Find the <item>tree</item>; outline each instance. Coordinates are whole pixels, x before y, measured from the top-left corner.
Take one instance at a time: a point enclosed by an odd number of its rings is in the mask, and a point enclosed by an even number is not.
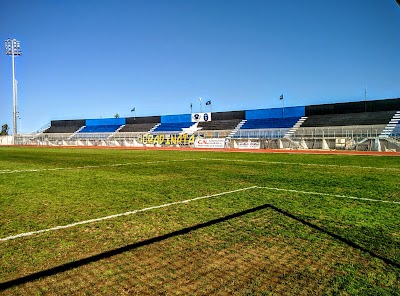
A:
[[[120,118],[120,116],[117,112],[114,117],[116,118]]]
[[[2,126],[0,135],[8,135],[9,129],[9,128],[8,124],[3,124]]]

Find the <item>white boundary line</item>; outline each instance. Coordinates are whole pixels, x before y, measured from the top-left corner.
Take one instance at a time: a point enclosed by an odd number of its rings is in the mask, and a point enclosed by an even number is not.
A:
[[[170,162],[178,162],[193,161],[197,159],[182,159],[180,160],[171,160],[149,161],[144,162],[124,163],[115,164],[93,165],[84,166],[72,167],[68,167],[50,168],[36,169],[14,170],[0,170],[0,174],[26,173],[33,172],[55,171],[69,170],[73,170],[78,169],[76,170],[85,169],[92,169],[108,167],[116,167],[134,165],[150,164],[154,164]]]
[[[69,228],[80,225],[107,220],[119,217],[126,216],[155,209],[167,207],[174,205],[187,203],[195,201],[224,195],[252,189],[257,188],[257,186],[253,186],[251,187],[243,188],[235,190],[204,196],[186,200],[174,202],[157,206],[150,207],[132,211],[127,212],[94,219],[82,221],[66,225],[53,227],[51,228],[36,231],[28,232],[6,237],[0,239],[0,241],[7,241],[19,238],[24,237],[30,236],[46,232]]]
[[[314,192],[304,191],[291,189],[287,189],[270,187],[265,187],[257,186],[257,188],[262,189],[278,191],[290,192],[304,194],[314,195],[327,196],[340,198],[344,198],[356,200],[361,200],[365,201],[378,202],[396,204],[400,204],[400,202],[383,200],[373,199],[367,198],[363,198],[351,196],[339,195],[326,193]]]
[[[348,168],[370,169],[384,170],[399,171],[400,171],[400,168],[388,167],[381,167],[359,166],[346,165],[326,164],[321,164],[305,163],[285,162],[263,161],[259,161],[255,160],[255,161],[250,160],[230,159],[208,158],[200,158],[201,160],[214,161],[220,161],[235,162],[256,163],[274,164],[291,165],[311,166],[324,167]]]
[[[327,167],[360,169],[375,170],[396,171],[400,171],[400,168],[388,167],[380,167],[362,166],[350,165],[328,164],[309,163],[295,162],[275,161],[253,160],[234,159],[216,158],[196,158],[163,160],[153,161],[136,162],[118,163],[114,164],[92,165],[73,167],[56,168],[38,169],[14,170],[0,170],[0,174],[30,173],[35,172],[55,171],[72,170],[93,169],[109,167],[116,167],[133,165],[146,164],[153,164],[171,162],[180,162],[201,160],[214,161],[238,162],[253,163],[277,164],[290,165],[312,166],[321,167]]]
[[[204,199],[220,196],[243,191],[255,189],[261,189],[277,191],[290,192],[304,194],[325,196],[329,196],[339,198],[345,198],[349,199],[366,201],[387,203],[396,204],[400,204],[400,202],[392,201],[363,198],[325,193],[296,190],[292,189],[287,189],[270,187],[254,186],[224,192],[200,197],[170,203],[141,209],[113,215],[78,222],[66,225],[53,227],[51,228],[36,231],[28,232],[6,237],[0,239],[0,241],[7,241],[15,239],[34,235],[46,232],[69,228],[80,225],[92,223],[134,214],[151,210],[158,209],[175,205],[187,203],[199,200]]]
[[[290,165],[311,166],[324,167],[347,168],[370,169],[392,171],[400,171],[400,168],[388,167],[381,167],[359,166],[329,164],[296,163],[292,162],[257,161],[232,159],[209,158],[195,158],[191,159],[171,160],[150,161],[142,162],[125,163],[113,164],[95,165],[89,166],[67,167],[37,169],[10,170],[0,170],[0,174],[28,173],[33,172],[56,171],[69,170],[92,169],[108,167],[115,167],[135,165],[146,164],[152,164],[172,162],[181,162],[201,160],[214,161],[238,162],[247,163],[254,163],[275,164]]]

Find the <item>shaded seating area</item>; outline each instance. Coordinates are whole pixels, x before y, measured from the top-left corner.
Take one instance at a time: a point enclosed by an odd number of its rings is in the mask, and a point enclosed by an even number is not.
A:
[[[116,131],[118,131],[116,130],[122,126],[120,125],[96,125],[98,126],[93,125],[91,126],[86,126],[78,133],[112,133]]]
[[[200,122],[198,126],[201,127],[202,127],[203,132],[205,130],[232,130],[242,121],[239,119],[234,119],[230,120],[217,120],[206,122]]]
[[[118,132],[148,132],[158,123],[139,123],[137,124],[127,124]]]
[[[315,115],[310,115],[307,120],[303,123],[302,127],[322,127],[345,126],[349,126],[372,125],[380,125],[387,124],[391,119],[395,113],[395,111],[381,111],[377,112],[367,112],[355,113],[337,114]]]
[[[125,124],[119,131],[119,133],[146,133],[153,129],[157,125],[161,122],[161,116],[147,116],[143,117],[132,117],[126,118],[126,120]]]
[[[51,126],[43,132],[46,133],[61,133],[70,134],[74,133],[84,126],[85,126],[86,121],[84,120],[57,120],[55,121],[51,121]]]
[[[69,126],[65,127],[57,126],[49,126],[51,127],[44,131],[44,133],[66,133],[70,134],[75,132],[81,128],[81,125],[80,127],[76,126]]]

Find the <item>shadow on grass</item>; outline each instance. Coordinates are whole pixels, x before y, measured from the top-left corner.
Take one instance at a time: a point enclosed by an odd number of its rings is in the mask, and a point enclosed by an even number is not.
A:
[[[400,268],[400,264],[396,262],[375,253],[347,239],[304,220],[286,211],[269,204],[264,204],[264,205],[256,207],[243,211],[223,217],[189,227],[153,238],[101,253],[93,256],[68,263],[35,273],[12,280],[6,282],[0,283],[0,291],[19,285],[70,270],[104,259],[141,247],[162,241],[176,236],[183,235],[196,230],[210,226],[249,214],[255,212],[269,208],[285,216],[295,220],[305,225],[330,236],[335,239],[340,241],[351,247],[366,253],[385,262],[386,264]]]

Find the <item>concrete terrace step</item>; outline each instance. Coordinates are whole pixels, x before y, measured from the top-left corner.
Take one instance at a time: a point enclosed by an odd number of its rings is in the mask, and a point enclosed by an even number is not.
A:
[[[284,136],[284,138],[287,138],[293,136],[294,134],[301,125],[306,121],[308,117],[303,116],[303,117],[300,118],[294,125]]]
[[[386,138],[391,135],[396,128],[400,123],[400,111],[396,111],[396,112],[390,120],[379,136],[381,138]]]

